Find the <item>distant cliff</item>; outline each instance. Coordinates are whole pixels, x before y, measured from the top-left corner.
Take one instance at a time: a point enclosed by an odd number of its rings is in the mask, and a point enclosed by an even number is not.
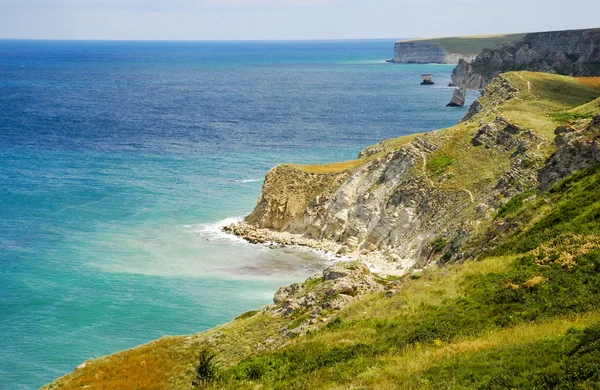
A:
[[[398,42],[395,44],[394,57],[394,62],[399,63],[449,63],[448,55],[438,44],[429,42]]]
[[[436,63],[457,64],[461,58],[471,62],[482,49],[522,38],[524,34],[511,34],[509,35],[494,35],[438,38],[409,40],[398,41],[395,45],[393,62],[398,63]]]
[[[472,89],[482,89],[496,74],[516,70],[525,70],[575,76],[593,76],[600,75],[600,28],[592,29],[531,33],[516,41],[507,43],[491,48],[486,48],[471,62],[464,60],[460,60],[452,75],[452,81],[454,85]]]

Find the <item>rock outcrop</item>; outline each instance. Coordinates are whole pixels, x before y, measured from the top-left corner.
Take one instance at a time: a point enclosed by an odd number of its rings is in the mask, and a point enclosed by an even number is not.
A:
[[[459,62],[452,75],[452,81],[454,85],[470,89],[482,89],[496,74],[516,70],[525,70],[576,76],[589,76],[600,75],[600,28],[593,29],[544,32],[527,34],[522,39],[485,49],[471,62],[464,60]]]
[[[309,173],[289,165],[278,165],[267,173],[263,187],[262,193],[254,210],[246,219],[248,223],[265,228],[296,233],[302,232],[311,216],[305,214],[306,210],[315,209],[328,200],[332,194],[349,176],[348,172],[324,174]]]
[[[383,285],[377,282],[375,277],[365,265],[359,262],[340,262],[324,270],[322,275],[315,275],[302,284],[296,283],[279,288],[274,295],[272,304],[263,309],[276,315],[287,316],[306,313],[312,318],[318,318],[326,310],[339,310],[355,299],[366,294],[383,290]]]
[[[555,143],[557,150],[548,161],[545,167],[539,173],[540,190],[547,190],[553,184],[566,177],[575,171],[585,168],[591,165],[600,163],[600,115],[596,115],[589,124],[580,126],[574,125],[558,127],[555,131],[556,136]]]
[[[484,88],[488,81],[484,75],[475,72],[470,62],[460,58],[456,68],[454,69],[451,77],[452,81],[451,85],[469,89],[474,89],[478,90]]]
[[[458,88],[454,89],[453,94],[451,100],[447,105],[447,106],[452,107],[460,107],[464,106],[465,102],[466,94],[466,89],[464,88]]]

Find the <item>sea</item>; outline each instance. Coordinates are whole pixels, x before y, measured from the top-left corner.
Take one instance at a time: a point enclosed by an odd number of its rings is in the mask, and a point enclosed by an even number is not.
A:
[[[332,259],[302,248],[271,248],[250,244],[221,232],[219,228],[248,214],[255,206],[266,172],[278,163],[319,163],[355,159],[360,150],[383,139],[451,126],[465,114],[467,108],[446,108],[453,90],[449,87],[452,65],[389,64],[395,40],[346,41],[160,42],[0,40],[0,389],[34,389],[73,370],[81,362],[142,344],[162,336],[196,333],[229,321],[244,312],[268,304],[277,288],[320,272]],[[433,73],[434,86],[420,86],[422,73]]]

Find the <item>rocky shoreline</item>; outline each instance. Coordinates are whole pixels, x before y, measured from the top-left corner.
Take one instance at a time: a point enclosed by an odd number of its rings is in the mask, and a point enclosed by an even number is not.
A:
[[[367,266],[371,272],[386,276],[401,276],[412,270],[410,267],[415,263],[412,259],[403,261],[400,259],[389,256],[382,251],[378,250],[370,251],[364,250],[360,251],[348,252],[345,245],[329,240],[308,238],[301,234],[285,232],[280,232],[264,228],[260,228],[242,221],[231,224],[221,228],[225,232],[237,236],[253,244],[261,244],[269,246],[298,246],[312,249],[322,254],[330,255],[333,261],[359,261]]]

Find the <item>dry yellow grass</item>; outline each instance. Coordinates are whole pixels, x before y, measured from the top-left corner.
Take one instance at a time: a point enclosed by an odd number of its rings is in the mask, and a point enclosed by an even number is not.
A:
[[[594,88],[599,88],[600,90],[600,77],[579,77],[578,76],[577,81],[584,85]]]
[[[308,173],[321,174],[339,173],[348,170],[353,170],[391,151],[398,149],[403,146],[408,144],[423,133],[416,133],[382,141],[374,146],[382,150],[382,151],[366,158],[326,164],[287,164],[290,166],[301,170]]]
[[[182,381],[176,376],[185,372],[190,361],[194,360],[192,348],[186,348],[185,337],[164,337],[151,343],[113,355],[86,362],[86,366],[62,378],[59,385],[50,385],[45,389],[137,389],[155,389],[189,388],[189,380]]]
[[[299,165],[301,164],[288,164],[291,166],[301,170],[308,173],[323,174],[337,173],[342,172],[346,170],[351,170],[360,166],[364,164],[370,160],[364,159],[360,159],[358,160],[353,160],[342,162],[338,162],[327,164]]]

